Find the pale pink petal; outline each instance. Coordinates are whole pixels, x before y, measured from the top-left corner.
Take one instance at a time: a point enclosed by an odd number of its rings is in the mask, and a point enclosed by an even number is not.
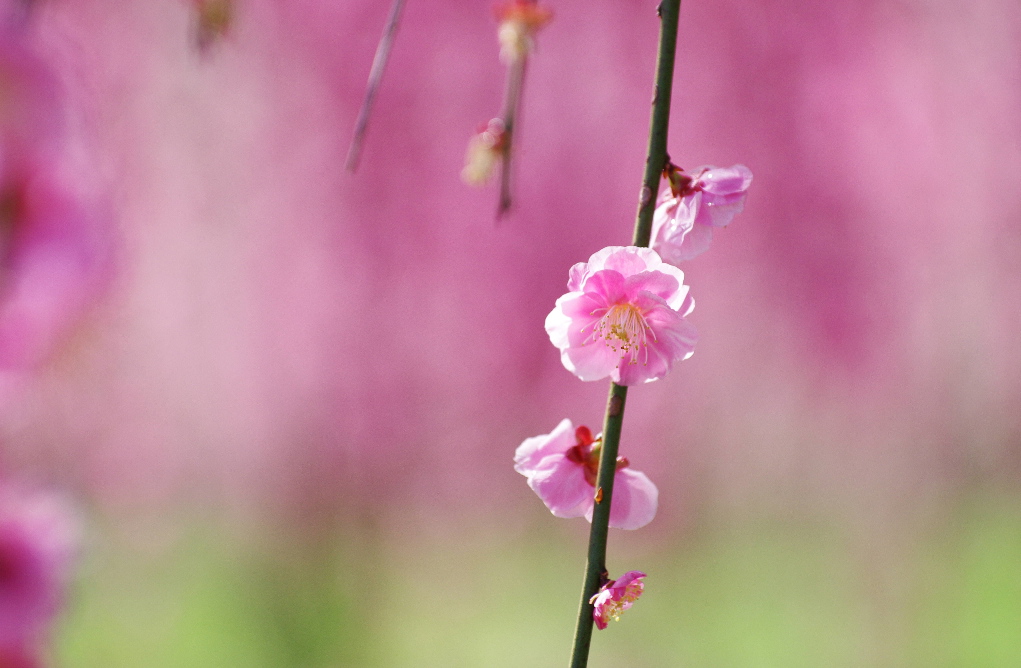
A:
[[[583,466],[570,460],[564,455],[551,462],[543,462],[543,469],[528,477],[528,485],[540,498],[555,516],[565,518],[579,517],[585,514],[586,510],[593,502],[594,489],[585,479]]]
[[[572,347],[579,347],[598,341],[593,339],[593,333],[598,322],[612,302],[608,302],[600,293],[570,293],[578,295],[570,299],[565,299],[561,305],[561,311],[565,317],[569,319],[570,323],[566,331],[566,345]]]
[[[750,169],[741,164],[726,168],[711,167],[698,178],[698,183],[705,192],[716,195],[744,194],[750,186],[753,178]]]
[[[631,276],[614,269],[603,269],[589,274],[584,281],[583,289],[585,293],[599,295],[605,303],[615,303],[624,299],[626,294],[625,284],[627,279],[624,277]],[[645,271],[644,263],[640,270]]]
[[[557,299],[554,309],[548,314],[545,323],[545,329],[555,347],[562,350],[569,346],[569,331],[572,324],[572,319],[564,311],[564,303],[576,299],[581,296],[582,293],[572,292],[564,295]]]
[[[568,288],[569,292],[580,292],[585,279],[588,274],[589,263],[581,262],[572,266],[569,272]]]
[[[696,226],[704,226],[723,227],[729,224],[737,214],[743,211],[746,193],[745,192],[721,195],[714,195],[707,193],[703,193],[703,204],[696,217]]]
[[[622,248],[621,246],[610,246],[602,249],[591,255],[587,262],[583,263],[585,267],[583,271],[585,275],[598,271],[603,270],[606,266],[607,259]]]
[[[616,271],[626,276],[645,271],[661,261],[657,255],[648,248],[628,246],[629,247],[616,247],[616,251],[607,256],[604,268]]]
[[[655,516],[658,506],[658,489],[645,474],[627,467],[618,471],[615,477],[614,490],[609,523],[609,527],[631,530],[643,527],[650,523]]]
[[[551,433],[525,439],[515,452],[514,459],[514,467],[516,471],[527,476],[538,468],[542,460],[553,454],[562,454],[575,445],[575,432],[572,422],[565,418],[554,429]]]
[[[681,290],[681,283],[676,276],[669,273],[658,271],[646,271],[630,276],[626,279],[623,291],[630,302],[641,292],[647,292],[668,300]],[[662,265],[666,268],[671,265]]]
[[[604,340],[600,339],[580,347],[571,347],[562,351],[561,358],[565,367],[583,381],[594,381],[613,376],[620,361],[620,356],[605,344]]]
[[[690,260],[708,250],[712,239],[712,226],[708,225],[696,224],[685,236],[681,243],[672,247],[670,255],[671,259],[678,261],[683,261]]]

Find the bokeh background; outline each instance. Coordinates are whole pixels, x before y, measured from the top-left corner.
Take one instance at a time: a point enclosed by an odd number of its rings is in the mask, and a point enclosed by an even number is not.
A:
[[[510,466],[515,446],[566,418],[597,426],[608,386],[581,382],[564,370],[542,327],[573,263],[630,239],[644,157],[658,25],[653,0],[548,1],[555,14],[530,62],[516,145],[515,208],[496,223],[496,188],[470,189],[458,178],[468,140],[499,108],[504,76],[489,3],[408,1],[356,174],[344,171],[344,158],[389,3],[315,0],[235,0],[228,34],[197,48],[197,5],[183,0],[36,0],[18,31],[59,80],[69,155],[108,242],[106,279],[42,364],[10,370],[0,421],[4,473],[65,491],[80,507],[85,535],[75,579],[52,639],[53,666],[124,668],[546,667],[567,663],[589,525],[553,518]],[[661,488],[659,515],[645,530],[610,533],[609,569],[648,572],[646,595],[622,620],[594,637],[592,667],[1021,666],[1021,6],[1016,1],[874,0],[850,3],[724,1],[683,3],[669,152],[679,166],[747,164],[756,176],[744,211],[685,272],[696,299],[697,353],[665,379],[630,392],[621,450]]]

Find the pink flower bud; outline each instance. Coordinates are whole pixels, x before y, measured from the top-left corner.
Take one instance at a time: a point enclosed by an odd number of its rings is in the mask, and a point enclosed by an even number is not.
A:
[[[533,0],[513,0],[496,8],[495,12],[499,21],[498,38],[501,45],[501,61],[508,65],[530,54],[535,49],[534,35],[553,18],[552,11],[539,5]]]

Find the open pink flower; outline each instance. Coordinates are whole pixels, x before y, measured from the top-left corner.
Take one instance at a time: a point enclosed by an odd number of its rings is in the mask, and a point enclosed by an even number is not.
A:
[[[610,619],[618,621],[621,614],[633,605],[644,590],[644,584],[641,580],[647,575],[638,571],[629,571],[616,581],[609,581],[589,601],[594,606],[593,613],[593,618],[597,627],[601,630],[606,628]]]
[[[627,247],[608,247],[592,255],[587,263],[578,263],[570,269],[569,292],[558,299],[555,307],[547,317],[545,327],[553,344],[560,350],[563,365],[582,380],[589,381],[609,377],[620,385],[631,385],[658,379],[665,375],[676,361],[692,356],[697,336],[694,327],[683,318],[695,307],[681,270],[666,263],[651,248]]]
[[[77,532],[72,513],[62,499],[41,491],[8,486],[0,489],[0,665],[32,665],[30,660],[36,653],[60,605],[75,549]]]
[[[668,168],[670,186],[661,193],[653,218],[652,245],[666,262],[675,263],[694,258],[709,248],[712,237],[712,228],[726,226],[743,208],[747,192],[752,180],[752,172],[741,164],[729,168],[701,167],[691,176],[672,166]]]
[[[593,438],[590,430],[582,425],[575,429],[569,419],[563,419],[551,433],[526,439],[515,451],[515,470],[527,477],[528,484],[555,516],[566,518],[583,516],[591,522],[594,506],[595,488],[601,443],[599,438]],[[658,490],[645,474],[631,469],[626,458],[618,457],[615,475],[609,526],[624,529],[637,529],[651,522],[656,513],[658,502]]]

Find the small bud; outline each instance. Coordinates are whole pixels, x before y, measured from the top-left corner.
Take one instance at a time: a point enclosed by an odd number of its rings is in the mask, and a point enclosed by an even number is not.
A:
[[[465,166],[461,174],[463,180],[470,185],[477,186],[485,185],[491,177],[497,165],[504,155],[506,145],[505,136],[505,126],[503,120],[495,117],[486,125],[481,127],[478,133],[470,140],[466,154]]]
[[[552,10],[538,6],[536,0],[510,0],[511,1],[497,7],[495,12],[499,21],[498,39],[501,45],[501,61],[508,65],[525,57],[535,49],[534,34],[552,19]]]

